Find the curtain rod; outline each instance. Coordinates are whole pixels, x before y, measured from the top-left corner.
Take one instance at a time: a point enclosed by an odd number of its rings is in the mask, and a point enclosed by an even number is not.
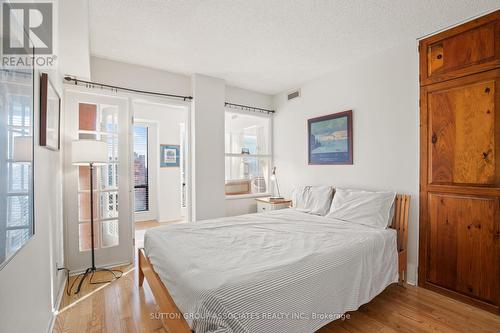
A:
[[[275,112],[275,110],[273,110],[261,108],[245,105],[232,103],[228,102],[225,102],[225,106],[228,106],[232,108],[239,108],[245,110],[264,113],[270,114],[274,114]]]
[[[117,86],[84,80],[69,76],[65,76],[64,79],[68,82],[74,82],[75,85],[84,84],[88,87],[93,88],[96,86],[103,88],[108,88],[115,91],[119,90],[137,93],[141,94],[145,94],[158,96],[181,99],[185,101],[187,100],[191,100],[194,98],[191,96],[186,96],[171,94],[161,93],[142,90]]]

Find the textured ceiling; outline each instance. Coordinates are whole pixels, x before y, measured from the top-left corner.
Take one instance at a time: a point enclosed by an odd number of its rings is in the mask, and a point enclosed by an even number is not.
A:
[[[477,15],[500,7],[500,0],[289,0],[90,0],[91,53],[96,56],[157,68],[184,74],[200,73],[225,79],[229,84],[266,93],[273,94],[298,86],[302,83],[336,69],[344,64],[380,51],[400,42],[417,38]]]

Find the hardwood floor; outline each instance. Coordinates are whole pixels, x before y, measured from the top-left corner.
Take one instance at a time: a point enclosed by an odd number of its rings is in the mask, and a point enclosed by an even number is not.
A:
[[[357,311],[349,313],[350,319],[336,321],[320,329],[317,333],[376,332],[382,333],[399,332],[500,332],[500,316],[484,311],[424,289],[411,286],[402,288],[392,284],[380,295]],[[64,295],[59,313],[55,321],[54,332],[60,333],[79,332],[107,332],[111,333],[132,332],[164,332],[160,320],[153,318],[157,308],[146,281],[143,288],[137,287],[137,272],[134,266],[120,267],[125,272],[121,279],[105,285],[90,285],[86,282],[80,295]],[[96,278],[104,278],[101,272]]]

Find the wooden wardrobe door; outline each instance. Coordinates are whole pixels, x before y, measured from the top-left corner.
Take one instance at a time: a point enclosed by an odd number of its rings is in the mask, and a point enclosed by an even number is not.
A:
[[[477,197],[442,194],[429,194],[429,256],[427,264],[427,281],[439,286],[473,297],[492,304],[497,304],[499,293],[498,277],[500,273],[498,262],[498,247],[499,217],[499,198],[485,197]]]
[[[500,124],[497,106],[500,99],[500,71],[492,71],[485,73],[479,74],[434,85],[424,89],[428,115],[429,133],[429,184],[469,185],[490,186],[500,184],[500,132],[496,124]]]
[[[448,295],[500,314],[500,10],[488,15],[423,40],[419,43],[420,61],[420,232],[419,255],[419,285]]]
[[[421,80],[421,84],[425,85],[471,74],[491,69],[497,68],[500,64],[500,10],[489,15],[477,19],[457,27],[423,40],[421,44],[421,52],[420,56],[421,68],[420,72]]]

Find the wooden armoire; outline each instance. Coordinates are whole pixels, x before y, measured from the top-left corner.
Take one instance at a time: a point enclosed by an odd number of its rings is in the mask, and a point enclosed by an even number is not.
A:
[[[500,10],[419,41],[420,65],[420,230],[419,253],[419,285],[497,313],[500,305]]]

